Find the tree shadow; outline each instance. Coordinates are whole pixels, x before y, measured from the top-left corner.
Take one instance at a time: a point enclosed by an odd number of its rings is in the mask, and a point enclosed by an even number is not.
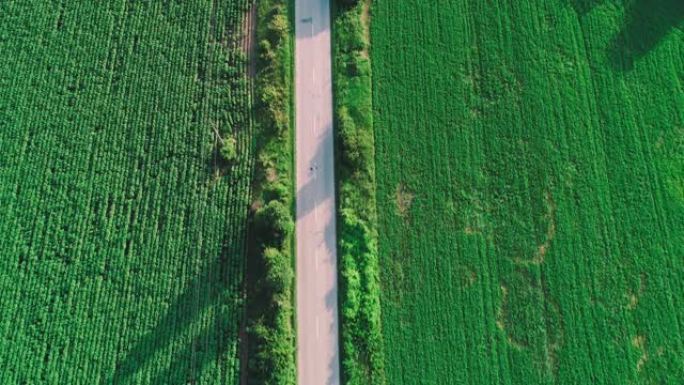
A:
[[[329,371],[329,377],[327,378],[326,385],[339,385],[340,377],[340,345],[339,341],[341,341],[339,328],[340,322],[338,310],[338,291],[334,290],[330,290],[326,295],[325,299],[327,310],[333,314],[333,318],[336,322],[328,326],[331,332],[336,336],[338,343],[338,349],[334,351],[328,362]],[[334,229],[334,224],[326,226]]]
[[[139,340],[128,352],[124,359],[116,363],[115,370],[110,382],[114,384],[134,384],[139,382],[137,375],[141,373],[149,373],[156,355],[165,350],[173,349],[173,358],[169,365],[152,374],[150,384],[197,384],[204,370],[210,363],[224,360],[231,347],[236,345],[238,326],[231,323],[242,317],[234,312],[239,311],[242,282],[231,280],[235,268],[230,245],[225,243],[221,255],[209,263],[191,280],[186,289],[169,308],[153,329]],[[193,325],[207,308],[216,306],[216,314],[198,331]],[[190,341],[178,348],[173,346],[178,336],[189,336]]]
[[[596,6],[602,3],[605,0],[566,0],[569,4],[579,15],[584,16]]]
[[[684,0],[635,0],[627,4],[625,24],[622,29],[612,41],[608,49],[608,57],[611,64],[617,70],[628,71],[632,69],[636,61],[643,57],[656,47],[666,37],[669,32],[678,27],[680,23],[684,18]]]
[[[331,129],[331,124],[329,124],[318,133],[309,135],[325,136],[321,145],[317,146],[316,153],[309,157],[308,161],[304,169],[298,169],[296,172],[307,175],[308,180],[306,184],[300,187],[297,191],[297,204],[296,217],[301,218],[310,214],[321,202],[308,199],[301,199],[301,197],[306,197],[327,196],[324,192],[325,184],[321,184],[320,178],[330,177],[335,173],[334,165],[335,159],[325,154],[326,149],[334,148],[334,135],[326,135],[323,133]],[[334,190],[331,197],[335,198]],[[337,187],[334,184],[333,189]],[[333,173],[330,175],[325,173]]]
[[[625,21],[620,31],[612,40],[607,50],[608,60],[613,68],[623,71],[628,71],[632,69],[636,61],[643,57],[656,47],[667,35],[672,30],[679,27],[684,18],[684,0],[625,0]],[[595,7],[607,1],[605,0],[567,0],[568,4],[581,16],[586,15]]]
[[[335,168],[336,154],[330,157],[329,150],[334,151],[335,134],[331,122],[316,133],[317,140],[322,139],[320,145],[316,146],[316,152],[312,154],[299,155],[306,157],[306,163],[299,166],[297,172],[306,176],[306,183],[297,189],[297,201],[296,214],[298,221],[310,215],[316,215],[318,209],[329,204],[333,210],[337,210],[337,185],[334,178],[336,172]],[[338,290],[328,290],[324,297],[326,312],[330,313],[332,321],[326,325],[320,324],[321,329],[326,328],[337,340],[336,350],[331,352],[320,350],[327,357],[328,377],[323,385],[336,385],[340,383],[340,344],[339,327]],[[334,279],[338,280],[337,242],[334,241],[337,234],[337,216],[334,211],[331,220],[326,222],[323,228],[315,230],[322,233],[323,244],[313,245],[315,247],[323,246],[327,254],[335,257],[335,274]],[[307,257],[303,250],[298,250],[298,258]],[[306,236],[306,234],[298,234],[298,236]],[[300,327],[298,320],[296,327]],[[328,190],[332,186],[332,191]]]
[[[296,39],[306,39],[314,37],[320,34],[320,33],[329,32],[332,20],[325,26],[321,21],[326,18],[330,17],[328,8],[324,7],[310,7],[304,4],[301,6],[295,6],[295,18],[294,33]]]

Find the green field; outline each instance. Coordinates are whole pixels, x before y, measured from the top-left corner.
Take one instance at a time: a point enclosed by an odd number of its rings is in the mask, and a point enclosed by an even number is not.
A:
[[[679,0],[644,1],[500,0],[401,1],[374,0],[371,27],[381,271],[383,332],[388,384],[681,384],[684,376],[684,66],[684,3]]]
[[[249,0],[207,1],[42,1],[8,0],[0,2],[0,289],[0,384],[237,384],[240,374],[238,336],[242,316],[245,221],[250,200],[250,186],[254,161],[246,62],[240,36]],[[218,136],[237,140],[237,159],[230,164],[217,157]]]

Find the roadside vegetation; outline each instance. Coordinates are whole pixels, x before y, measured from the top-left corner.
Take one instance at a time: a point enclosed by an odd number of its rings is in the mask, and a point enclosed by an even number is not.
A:
[[[247,383],[263,385],[292,385],[296,384],[294,309],[294,274],[293,245],[294,227],[292,115],[292,45],[291,4],[289,0],[263,0],[258,2],[257,52],[256,93],[256,122],[258,126],[257,145],[258,150],[254,189],[250,243],[247,265],[248,282],[247,289],[248,300],[247,309],[247,348],[249,357]]]
[[[351,1],[340,0],[334,3],[333,18],[333,58],[337,155],[338,225],[338,244],[340,272],[340,296],[342,367],[343,384],[371,385],[385,384],[384,365],[380,319],[378,263],[375,169],[371,85],[371,67],[369,57],[369,32],[370,0]]]
[[[387,383],[405,385],[434,384],[680,384],[684,376],[684,171],[684,30],[684,1],[457,0],[435,3],[422,0],[374,0],[372,27],[373,98],[379,232],[382,319]]]

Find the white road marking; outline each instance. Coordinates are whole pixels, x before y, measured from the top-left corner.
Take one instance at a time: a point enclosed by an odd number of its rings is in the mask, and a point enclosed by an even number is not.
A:
[[[319,270],[319,256],[317,248],[314,252],[314,256],[316,272],[317,271]]]

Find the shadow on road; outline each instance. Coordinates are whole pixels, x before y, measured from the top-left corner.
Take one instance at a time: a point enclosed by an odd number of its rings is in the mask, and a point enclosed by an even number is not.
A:
[[[329,26],[323,26],[323,25],[320,19],[322,15],[313,15],[308,8],[298,9],[298,15],[296,15],[297,19],[295,21],[296,26],[295,29],[296,39],[304,39],[316,36],[323,32],[329,32],[330,30]]]
[[[311,164],[307,166],[305,172],[309,173],[309,181],[297,191],[297,218],[302,218],[310,214],[324,202],[330,199],[330,207],[334,210],[338,209],[334,201],[337,197],[335,191],[336,185],[334,181],[335,176],[334,161],[333,157],[327,154],[324,155],[324,149],[329,148],[333,152],[334,133],[326,136],[322,144],[318,146],[316,154],[313,156]],[[337,218],[334,215],[331,222],[326,223],[324,231],[324,239],[336,239],[336,222]],[[320,178],[330,178],[333,187],[328,197],[323,189]],[[337,249],[335,244],[331,244],[325,243],[326,251],[330,254],[336,253]],[[331,130],[332,123],[318,133],[320,135],[327,130]],[[323,201],[316,201],[317,197],[325,196]],[[305,196],[305,200],[300,198]]]
[[[334,163],[334,134],[331,123],[322,130],[318,131],[317,135],[325,135],[321,144],[316,147],[317,151],[311,158],[311,163],[305,166],[305,170],[308,174],[308,182],[297,190],[298,201],[297,218],[301,218],[311,215],[322,203],[326,203],[327,207],[334,210],[338,207],[334,202],[336,198],[335,189],[336,185],[334,181],[335,174]],[[328,333],[333,333],[339,340],[338,293],[336,289],[325,292],[325,299],[326,313],[334,315],[333,321],[326,325],[321,325],[321,328],[327,327]],[[325,251],[330,255],[336,255],[337,251],[336,238],[336,229],[337,219],[333,211],[333,217],[324,224],[323,235]],[[339,385],[339,361],[340,357],[339,348],[333,352],[327,363],[328,369],[328,377],[324,385]],[[322,351],[321,354],[330,354]],[[331,132],[327,135],[322,133]]]
[[[334,180],[335,172],[332,157],[328,154],[323,153],[324,149],[329,149],[334,152],[333,134],[325,135],[325,138],[321,145],[317,146],[317,150],[312,159],[304,171],[309,179],[308,182],[297,191],[297,197],[314,197],[324,195],[325,191],[321,190],[320,178],[331,178],[334,185]],[[321,202],[307,199],[303,201],[298,200],[297,215],[298,218],[304,217],[313,211]],[[322,135],[327,130],[331,130],[331,124],[315,135]],[[334,189],[331,196],[334,198]]]
[[[326,385],[339,385],[340,373],[339,374],[340,368],[339,366],[340,362],[340,354],[339,350],[336,350],[328,363],[328,369],[329,376],[326,382]],[[338,306],[338,294],[336,290],[330,290],[326,295],[326,310],[337,316]],[[330,324],[329,329],[331,332],[337,335],[339,341],[339,328],[336,328],[334,324]],[[339,319],[339,315],[335,318]]]

